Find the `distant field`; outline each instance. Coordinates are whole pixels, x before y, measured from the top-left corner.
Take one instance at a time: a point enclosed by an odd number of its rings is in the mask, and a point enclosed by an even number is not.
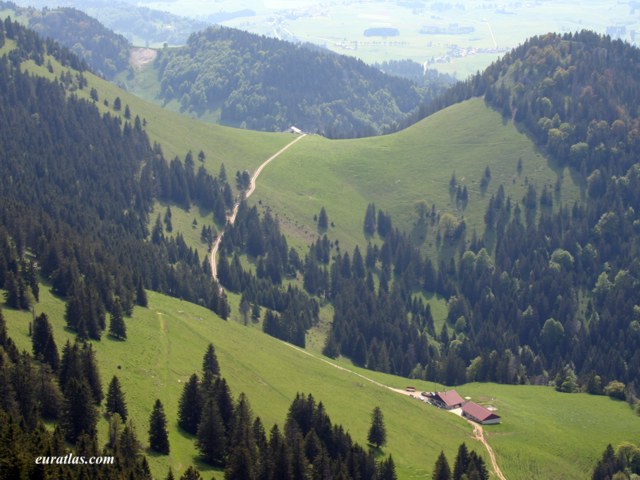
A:
[[[191,440],[177,430],[176,421],[177,405],[184,381],[201,366],[202,355],[208,342],[214,342],[223,374],[230,384],[234,398],[242,391],[247,394],[255,414],[260,416],[268,428],[275,422],[282,423],[289,405],[297,392],[311,393],[325,404],[333,421],[344,425],[356,441],[364,443],[373,407],[379,405],[384,413],[389,443],[383,452],[393,454],[400,479],[427,478],[441,449],[453,460],[458,444],[463,441],[487,457],[479,444],[472,439],[470,425],[455,416],[378,386],[297,350],[253,328],[247,328],[234,321],[224,322],[205,309],[149,291],[149,308],[136,308],[133,318],[127,320],[128,341],[120,342],[107,339],[94,343],[105,389],[113,374],[119,377],[140,439],[146,445],[149,413],[155,398],[162,399],[169,422],[171,453],[169,457],[151,456],[149,460],[154,476],[163,479],[170,464],[175,472],[182,472],[188,464],[196,463],[208,479],[214,471],[197,461],[197,453]],[[494,405],[503,417],[503,425],[487,427],[488,438],[496,453],[499,464],[508,479],[585,479],[606,445],[637,440],[640,420],[625,403],[583,394],[561,394],[545,387],[470,384],[457,388],[460,393],[482,403]],[[64,306],[43,284],[36,312],[46,311],[54,326],[54,333],[59,350],[72,335],[64,327]],[[31,350],[31,344],[27,334],[30,314],[3,309],[10,335],[21,349]],[[416,381],[356,368],[341,359],[339,365],[393,387],[402,388],[411,383],[421,390],[439,390],[441,386],[430,382]],[[106,421],[100,420],[101,443],[106,440]]]
[[[223,22],[223,24],[261,34],[319,44],[337,52],[355,56],[369,63],[409,58],[421,63],[432,61],[431,67],[447,73],[456,74],[459,80],[483,69],[500,54],[490,49],[512,49],[531,36],[552,32],[571,32],[587,28],[600,33],[607,33],[607,27],[623,27],[622,38],[628,41],[634,38],[632,32],[640,30],[640,18],[628,2],[601,2],[594,0],[581,1],[490,3],[479,0],[456,2],[389,1],[381,2],[362,2],[354,0],[320,4],[311,0],[244,1],[241,5],[232,0],[218,0],[213,4],[199,0],[188,0],[177,3],[165,0],[145,2],[148,7],[201,19],[218,12],[234,12],[242,9],[253,10],[255,16],[242,16]],[[427,25],[445,30],[451,27],[473,27],[473,32],[459,34],[421,34],[420,30]],[[367,28],[397,28],[401,34],[396,37],[365,37],[364,32]]]
[[[418,218],[415,208],[417,202],[435,203],[438,212],[452,212],[466,220],[468,240],[475,228],[480,236],[484,229],[484,215],[490,196],[503,184],[507,195],[516,203],[524,196],[528,183],[535,183],[539,195],[544,185],[552,190],[559,177],[562,184],[560,198],[553,199],[555,203],[572,203],[580,198],[580,190],[567,170],[557,168],[536,149],[530,140],[496,112],[486,107],[482,99],[472,99],[444,110],[396,134],[353,140],[330,140],[317,136],[308,136],[272,163],[261,175],[256,191],[250,200],[276,212],[292,242],[300,246],[308,244],[318,236],[313,216],[324,206],[333,225],[328,232],[330,238],[339,240],[341,248],[351,251],[356,244],[367,245],[362,231],[365,208],[370,201],[391,214],[394,225],[419,237],[423,234],[415,225]],[[466,209],[458,210],[449,193],[449,180],[454,171],[459,183],[468,187],[469,199]],[[424,247],[427,252],[435,253],[435,227],[428,227]],[[486,192],[481,194],[479,184],[484,171],[488,165],[493,176]],[[518,176],[517,165],[520,158],[524,167]]]

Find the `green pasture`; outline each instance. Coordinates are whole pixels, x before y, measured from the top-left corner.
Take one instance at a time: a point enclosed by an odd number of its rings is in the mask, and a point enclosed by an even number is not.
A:
[[[372,383],[369,378],[395,388],[415,385],[418,390],[439,390],[443,387],[434,383],[407,379],[355,367],[346,359],[331,361],[315,353],[302,351],[233,320],[223,321],[206,309],[149,291],[149,308],[135,308],[133,317],[127,320],[128,341],[122,342],[105,337],[94,344],[105,389],[113,374],[120,378],[132,420],[146,449],[149,414],[156,397],[162,399],[169,422],[171,453],[168,457],[151,455],[149,461],[155,477],[164,477],[169,466],[179,473],[193,462],[209,476],[214,470],[199,462],[192,439],[177,430],[177,407],[183,384],[193,372],[199,372],[206,344],[213,342],[224,374],[235,398],[241,391],[247,394],[255,414],[261,417],[268,429],[275,421],[281,425],[289,405],[297,392],[311,393],[325,404],[333,421],[344,425],[356,441],[364,444],[373,406],[380,405],[388,430],[388,446],[382,450],[393,455],[400,479],[427,478],[441,449],[453,460],[458,444],[463,441],[487,457],[480,444],[473,440],[470,426],[455,416]],[[485,427],[485,432],[496,453],[500,467],[509,479],[586,478],[608,442],[615,445],[625,441],[638,441],[640,420],[624,402],[583,394],[561,394],[548,387],[497,385],[474,383],[458,387],[459,393],[479,403],[496,407],[503,420],[502,425]],[[51,295],[46,285],[41,286],[41,302],[36,307],[36,314],[44,310],[49,315],[59,349],[74,335],[64,328],[64,303]],[[31,313],[3,309],[10,335],[21,349],[31,350],[28,328]],[[101,420],[99,428],[102,443],[106,440],[106,420]],[[328,363],[333,363],[347,370],[338,369]]]
[[[535,185],[539,195],[545,185],[552,191],[559,178],[561,185],[559,198],[554,199],[555,205],[572,203],[580,198],[580,188],[574,181],[569,171],[553,165],[511,121],[506,121],[495,111],[486,107],[481,99],[475,98],[443,110],[402,131],[390,135],[350,140],[331,140],[318,136],[307,136],[267,167],[258,180],[258,187],[250,200],[276,212],[291,242],[299,246],[311,243],[319,235],[313,218],[324,205],[332,224],[327,233],[331,239],[338,239],[341,249],[351,251],[356,244],[367,246],[362,230],[365,210],[368,202],[374,202],[377,208],[390,213],[395,226],[410,233],[427,251],[435,252],[436,226],[419,224],[415,205],[422,200],[430,207],[434,203],[439,214],[449,212],[466,221],[468,240],[475,229],[480,236],[484,230],[484,216],[489,199],[502,183],[512,203],[521,201],[530,182]],[[449,192],[449,180],[454,172],[459,184],[468,188],[469,200],[465,209],[458,207]],[[479,184],[486,166],[491,170],[492,177],[486,192],[482,193]],[[522,160],[522,174],[517,173],[518,160]]]
[[[485,435],[495,452],[498,464],[508,479],[579,479],[590,478],[594,465],[610,442],[614,447],[627,441],[636,444],[640,443],[640,420],[627,403],[604,396],[596,396],[583,393],[569,394],[557,392],[552,387],[525,385],[503,385],[491,383],[472,383],[454,387],[445,387],[436,383],[402,378],[356,367],[347,359],[342,358],[336,363],[355,372],[394,388],[403,388],[409,384],[416,387],[418,391],[435,391],[455,388],[462,397],[488,407],[495,407],[502,420],[502,424],[483,426]],[[477,449],[481,447],[473,441],[468,441],[467,445]]]
[[[202,359],[207,343],[214,342],[223,375],[228,381],[235,398],[241,391],[247,394],[255,414],[261,417],[267,429],[274,423],[282,424],[289,406],[297,392],[310,393],[325,404],[333,422],[342,424],[359,443],[365,444],[372,408],[377,405],[382,408],[388,431],[388,446],[383,449],[384,454],[393,454],[400,478],[425,478],[430,472],[441,449],[454,453],[461,442],[470,440],[471,430],[465,422],[448,414],[402,396],[332,366],[304,352],[262,333],[256,328],[246,328],[236,321],[223,321],[206,309],[149,291],[149,308],[136,308],[133,317],[127,320],[128,341],[115,341],[105,336],[94,344],[105,390],[112,376],[117,375],[121,381],[130,413],[142,444],[147,444],[148,419],[155,399],[161,398],[169,421],[171,452],[169,456],[151,456],[149,460],[154,476],[163,478],[169,466],[181,473],[190,463],[197,463],[209,479],[212,469],[197,461],[197,452],[191,439],[179,431],[176,424],[177,407],[183,384],[192,373],[200,371]],[[59,350],[73,335],[64,328],[64,303],[49,293],[44,284],[41,289],[41,301],[36,307],[36,312],[46,311],[54,327],[54,333]],[[10,335],[22,349],[32,349],[27,329],[31,313],[3,309]],[[106,441],[106,420],[100,420],[101,443]]]

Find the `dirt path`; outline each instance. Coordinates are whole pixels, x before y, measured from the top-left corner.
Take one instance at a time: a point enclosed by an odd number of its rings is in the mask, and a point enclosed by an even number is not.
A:
[[[278,151],[262,163],[254,173],[251,178],[249,188],[244,194],[244,199],[249,198],[255,191],[257,179],[266,166],[293,145],[304,137],[306,136],[306,134],[302,134]],[[225,230],[223,229],[212,244],[210,259],[210,265],[213,278],[218,282],[217,269],[217,255],[221,241],[223,237]],[[241,200],[238,200],[234,205],[232,212],[227,218],[227,224],[232,225],[235,221]]]
[[[414,398],[416,397],[416,393],[408,392],[406,390],[392,387],[389,386],[344,367],[334,363],[326,359],[315,355],[301,348],[286,342],[282,342],[286,345],[302,353],[321,361],[338,369],[352,374],[377,386],[388,389],[400,394]],[[484,430],[482,426],[462,416],[472,427],[475,439],[483,444],[489,455],[493,471],[496,477],[500,480],[507,480],[498,465],[494,451],[484,436]]]
[[[470,420],[465,418],[466,421],[473,427],[475,439],[479,441],[483,444],[487,451],[489,455],[491,462],[493,471],[497,477],[501,480],[506,480],[506,477],[505,477],[497,463],[497,459],[493,450],[486,439],[482,425],[476,423]]]

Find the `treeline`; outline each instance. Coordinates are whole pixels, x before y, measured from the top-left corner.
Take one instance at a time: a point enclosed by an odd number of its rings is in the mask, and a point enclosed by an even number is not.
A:
[[[120,307],[127,316],[135,304],[145,304],[144,288],[149,288],[197,303],[226,316],[228,312],[226,300],[210,277],[208,262],[201,262],[196,251],[179,238],[165,237],[160,230],[149,242],[149,214],[156,199],[170,200],[186,207],[193,203],[214,211],[219,221],[230,201],[230,188],[227,183],[211,176],[202,169],[195,173],[190,153],[182,163],[178,158],[167,164],[159,147],[150,145],[139,116],[123,122],[119,116],[101,115],[93,103],[81,100],[64,90],[68,82],[51,81],[22,72],[19,63],[29,57],[43,64],[50,44],[39,39],[36,34],[7,19],[0,29],[3,37],[15,40],[19,46],[0,59],[0,144],[4,153],[0,161],[5,180],[0,186],[0,222],[2,226],[3,262],[1,282],[11,290],[11,306],[26,309],[38,297],[33,278],[41,275],[50,281],[54,293],[68,300],[66,317],[69,325],[83,338],[99,339],[106,326],[105,313],[117,313]],[[73,75],[68,71],[64,78],[71,78],[74,89],[86,88],[86,81],[79,72]],[[55,47],[53,53],[66,60],[66,50]],[[70,53],[68,65],[83,64]]]
[[[12,11],[14,16],[26,17],[28,27],[43,38],[50,38],[69,50],[87,63],[89,69],[106,79],[112,79],[119,73],[126,70],[129,66],[129,58],[130,44],[126,38],[111,31],[95,19],[74,8],[59,7],[51,9],[46,7],[41,10],[21,7],[11,2],[0,2],[0,9]]]
[[[258,130],[281,131],[295,125],[307,131],[317,132],[332,138],[340,138],[372,135],[394,131],[422,103],[426,102],[443,87],[439,82],[432,90],[418,87],[409,80],[390,76],[355,59],[229,28],[213,27],[191,36],[185,47],[161,50],[156,61],[160,76],[162,97],[165,101],[178,100],[183,110],[199,114],[219,109],[222,123]]]
[[[182,430],[196,436],[196,443],[202,459],[207,463],[224,469],[226,480],[253,479],[295,480],[304,478],[323,479],[343,478],[352,479],[392,480],[396,478],[394,462],[391,457],[377,461],[373,452],[364,448],[354,441],[341,425],[332,424],[322,402],[317,402],[312,395],[297,394],[290,407],[282,429],[276,423],[267,433],[260,418],[254,416],[247,396],[242,392],[234,403],[227,383],[221,375],[213,345],[209,345],[203,360],[202,378],[194,373],[184,387],[179,404],[178,423]]]
[[[486,468],[484,460],[474,451],[470,451],[464,442],[459,447],[452,468],[444,452],[442,450],[435,464],[432,475],[432,480],[489,480],[489,473]]]
[[[618,446],[615,451],[610,443],[606,448],[601,458],[597,463],[592,473],[592,480],[599,480],[616,479],[625,480],[634,478],[640,475],[640,448],[633,444],[629,443],[625,443]]]

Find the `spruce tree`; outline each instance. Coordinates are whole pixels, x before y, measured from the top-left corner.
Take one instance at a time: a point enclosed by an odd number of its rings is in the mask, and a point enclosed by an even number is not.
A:
[[[117,298],[114,303],[113,310],[111,313],[111,317],[109,327],[109,335],[114,338],[124,340],[127,338],[126,329],[126,325],[123,318],[123,311],[119,300]]]
[[[386,444],[386,429],[384,424],[383,415],[381,410],[377,405],[372,412],[372,420],[370,429],[368,435],[368,442],[378,448]]]
[[[395,469],[395,464],[391,455],[387,459],[382,461],[379,466],[378,480],[397,480],[397,475]]]
[[[328,216],[325,208],[323,205],[318,216],[318,229],[322,231],[323,231],[327,230],[328,226]]]
[[[199,389],[198,375],[194,373],[186,384],[179,402],[178,421],[178,425],[185,431],[194,435],[198,433],[198,425],[200,421],[201,409],[201,399]]]
[[[202,410],[201,420],[197,429],[197,446],[205,462],[215,466],[224,466],[224,461],[226,454],[227,437],[225,431],[225,427],[217,404],[213,398],[208,398]]]
[[[202,476],[200,475],[199,471],[192,466],[189,466],[187,470],[185,472],[180,478],[180,480],[202,480]]]
[[[99,372],[95,355],[95,353],[90,343],[85,343],[81,353],[81,359],[84,369],[84,374],[94,399],[95,403],[99,405],[102,401],[104,396]]]
[[[462,443],[459,447],[454,466],[453,475],[453,480],[460,480],[465,473],[466,473],[469,466],[469,453],[465,443]]]
[[[451,480],[451,472],[449,464],[443,451],[442,450],[435,464],[434,471],[432,475],[432,480]]]
[[[109,385],[106,400],[106,410],[109,415],[118,414],[122,420],[126,422],[128,413],[126,404],[119,380],[117,376],[114,375]]]
[[[91,436],[95,435],[98,417],[90,387],[85,380],[80,380],[72,378],[68,383],[64,393],[65,398],[63,412],[62,423],[66,439],[74,444],[80,436],[85,433]]]
[[[363,228],[365,235],[369,236],[373,236],[375,232],[376,228],[376,212],[374,203],[369,203],[367,207],[364,220],[364,224]]]
[[[207,349],[203,358],[203,372],[209,372],[213,375],[216,376],[220,374],[220,369],[218,361],[215,353],[215,349],[212,343],[209,343]]]
[[[166,455],[169,454],[170,449],[167,428],[167,422],[162,403],[159,399],[157,399],[150,417],[149,438],[149,444],[151,449],[155,451]]]
[[[60,359],[56,344],[53,335],[53,330],[49,322],[46,314],[44,313],[35,318],[33,323],[32,340],[32,347],[34,356],[49,364],[53,371],[57,371],[60,363]]]

